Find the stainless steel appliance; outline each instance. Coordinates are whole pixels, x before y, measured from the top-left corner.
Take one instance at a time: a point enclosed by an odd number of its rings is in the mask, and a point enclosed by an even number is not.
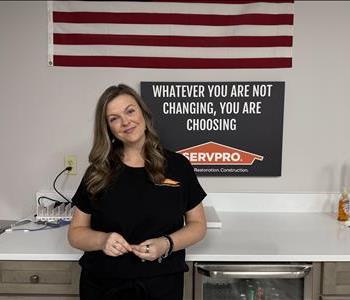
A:
[[[235,299],[242,300],[307,300],[316,299],[317,296],[313,294],[315,289],[313,285],[313,265],[301,263],[202,263],[198,262],[194,264],[194,300],[231,300]]]

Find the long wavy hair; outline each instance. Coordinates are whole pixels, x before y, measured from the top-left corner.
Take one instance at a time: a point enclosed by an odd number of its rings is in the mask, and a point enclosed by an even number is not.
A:
[[[108,103],[121,95],[130,95],[135,99],[141,110],[146,124],[145,135],[145,141],[142,153],[145,164],[145,168],[151,181],[155,183],[161,183],[165,177],[165,159],[163,147],[161,146],[159,138],[152,124],[152,117],[150,111],[137,92],[130,87],[124,84],[120,84],[116,86],[110,86],[104,91],[100,97],[96,107],[95,114],[93,145],[89,155],[89,160],[90,164],[85,175],[85,182],[88,192],[94,197],[110,183],[114,174],[118,175],[124,166],[122,162],[123,158],[124,147],[123,143],[114,136],[111,131],[107,122],[106,111]]]

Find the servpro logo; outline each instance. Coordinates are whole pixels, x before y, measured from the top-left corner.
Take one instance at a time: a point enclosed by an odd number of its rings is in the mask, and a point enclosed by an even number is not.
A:
[[[262,161],[264,157],[256,154],[241,150],[231,147],[210,141],[210,142],[205,143],[178,151],[176,152],[183,155],[190,161],[192,165],[252,165],[256,159],[257,160]]]

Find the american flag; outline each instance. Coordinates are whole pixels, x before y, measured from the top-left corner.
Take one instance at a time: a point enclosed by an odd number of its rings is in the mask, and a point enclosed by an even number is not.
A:
[[[161,68],[200,69],[265,68],[292,68],[293,16],[293,1],[163,1],[48,1],[49,23],[49,66],[106,67]]]

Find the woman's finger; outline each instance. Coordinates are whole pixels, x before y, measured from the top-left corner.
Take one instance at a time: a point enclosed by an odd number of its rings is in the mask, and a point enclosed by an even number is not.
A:
[[[128,252],[128,251],[122,244],[117,241],[114,241],[112,244],[112,248],[113,248],[119,251],[124,254]]]
[[[110,256],[116,257],[117,256],[122,255],[122,253],[117,249],[111,246],[110,245],[107,249],[103,250],[105,254],[109,255]]]
[[[116,257],[117,256],[123,255],[123,253],[117,249],[115,248],[111,248],[109,252],[109,255],[112,256]]]
[[[132,251],[137,251],[137,252],[145,254],[149,254],[151,252],[151,248],[153,248],[153,245],[149,244],[146,244],[142,245],[133,245],[132,249],[134,250]]]
[[[146,252],[145,249],[146,249],[145,246],[137,245],[133,245],[132,248],[133,251],[137,251],[141,253],[145,253]]]
[[[131,247],[127,241],[123,238],[123,236],[117,233],[112,233],[110,237],[110,238],[114,243],[115,241],[119,243],[128,251],[132,251]]]
[[[126,242],[124,238],[122,238],[119,240],[118,241],[123,247],[126,251],[132,251],[132,249],[130,245],[128,245],[130,244]]]
[[[142,259],[140,260],[145,260],[152,261],[158,258],[157,253],[156,253],[154,248],[153,245],[150,245],[146,244],[148,245],[138,246],[136,249],[136,246],[133,250],[133,253],[140,258]]]
[[[148,239],[150,240],[146,240],[139,244],[139,246],[144,246],[153,244],[154,240],[152,239]]]

